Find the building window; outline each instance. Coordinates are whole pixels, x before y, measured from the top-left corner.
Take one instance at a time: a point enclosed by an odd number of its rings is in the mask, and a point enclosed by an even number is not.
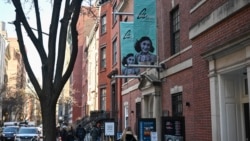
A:
[[[178,53],[180,50],[180,18],[179,9],[178,7],[174,9],[171,14],[171,39],[172,37],[171,51],[172,55]]]
[[[100,107],[101,105],[100,109],[105,111],[106,109],[106,88],[101,88],[100,93],[101,91],[100,96]]]
[[[175,93],[177,94],[172,94],[172,115],[175,116],[182,116],[183,114],[183,110],[182,105],[183,107],[182,102],[182,93]]]
[[[101,34],[105,33],[106,31],[106,21],[107,23],[106,19],[106,15],[103,15],[101,18]]]
[[[137,102],[136,105],[136,118],[141,118],[141,102]]]
[[[112,61],[113,65],[117,63],[117,39],[115,39],[112,44]]]
[[[127,104],[124,108],[125,122],[124,124],[126,129],[127,126],[129,126],[129,118],[128,114],[129,116],[128,112],[129,114],[128,106]]]
[[[101,68],[102,69],[106,68],[106,47],[102,47],[104,48],[101,48],[100,54],[101,52],[100,57],[101,61],[100,59],[101,64],[100,62],[101,66],[100,64]]]
[[[116,19],[117,15],[115,14],[113,14],[113,18],[112,23],[115,24],[116,23]],[[116,9],[117,3],[115,1],[115,4],[113,6],[113,12],[114,12],[118,11]]]
[[[135,113],[136,115],[136,119],[142,118],[141,117],[141,102],[136,102],[136,109]],[[137,133],[138,129],[137,125],[136,123],[135,130],[135,134],[138,134],[138,131]]]
[[[248,79],[246,77],[244,80],[245,93],[245,95],[248,95]]]
[[[116,117],[116,112],[118,108],[118,105],[116,101],[117,101],[116,88],[116,83],[112,83],[111,88],[111,95],[112,93],[111,102],[111,107],[112,105],[111,109],[112,113],[111,112],[111,117],[114,118]]]

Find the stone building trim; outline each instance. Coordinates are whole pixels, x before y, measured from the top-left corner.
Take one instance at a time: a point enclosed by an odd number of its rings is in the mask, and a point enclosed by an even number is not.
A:
[[[174,86],[174,87],[170,89],[170,94],[174,94],[178,93],[183,92],[183,86],[176,86],[178,85]]]
[[[128,94],[132,91],[134,91],[138,89],[139,84],[135,84],[135,85],[129,87],[121,92],[122,95]]]
[[[142,98],[141,97],[137,97],[135,100],[135,103],[141,102]]]
[[[172,67],[168,68],[168,69],[163,71],[160,73],[160,77],[161,79],[174,74],[186,69],[192,67],[193,63],[193,59],[191,58],[189,59],[188,59]]]
[[[227,2],[218,8],[209,15],[199,22],[194,26],[190,29],[189,35],[189,39],[193,39],[216,24],[220,22],[226,18],[233,14],[242,8],[250,3],[250,0],[228,0]]]
[[[192,13],[196,10],[208,0],[202,0],[196,4],[190,11],[190,13]]]

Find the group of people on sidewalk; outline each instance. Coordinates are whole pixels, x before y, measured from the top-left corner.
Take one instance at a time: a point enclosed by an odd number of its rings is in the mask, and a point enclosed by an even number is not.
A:
[[[90,138],[86,137],[87,133],[87,131],[79,124],[77,128],[74,131],[74,129],[71,125],[68,129],[65,125],[61,130],[59,126],[57,129],[57,141],[101,141],[101,136],[102,132],[101,127],[101,123],[99,122],[97,122],[89,132]],[[131,127],[126,127],[123,132],[121,138],[120,137],[119,141],[137,141],[137,138],[132,131]]]
[[[62,129],[59,126],[57,129],[57,141],[88,141],[85,137],[87,133],[87,131],[83,128],[81,124],[79,124],[77,128],[74,130],[75,129],[71,126],[67,128],[67,126],[63,126]],[[101,141],[101,129],[100,124],[101,123],[97,122],[90,131],[91,140],[89,141]]]

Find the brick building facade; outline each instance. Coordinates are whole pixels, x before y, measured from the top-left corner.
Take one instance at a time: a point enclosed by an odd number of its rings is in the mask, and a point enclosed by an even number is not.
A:
[[[120,38],[120,27],[118,23],[128,21],[133,22],[133,1],[120,0],[104,1],[99,2],[100,14],[100,23],[99,28],[100,33],[99,42],[99,71],[98,88],[99,110],[110,112],[110,118],[114,119],[116,126],[116,132],[121,132],[126,127],[130,125],[140,140],[144,136],[138,131],[142,131],[140,122],[141,119],[155,119],[155,128],[151,129],[156,132],[159,140],[167,140],[171,138],[177,138],[188,141],[196,140],[209,141],[215,141],[226,140],[228,141],[249,139],[249,97],[248,90],[250,86],[247,80],[250,79],[249,58],[249,37],[250,33],[249,20],[249,15],[250,11],[249,0],[220,0],[216,1],[200,0],[182,1],[178,0],[166,1],[164,0],[156,1],[157,25],[157,49],[158,61],[155,68],[141,68],[140,78],[131,78],[126,81],[122,78],[115,77],[121,75]]]
[[[249,20],[249,1],[222,0],[213,2],[204,0],[182,1],[175,0],[173,1],[157,1],[157,39],[159,62],[160,67],[163,63],[167,68],[153,69],[144,69],[140,79],[130,79],[125,83],[120,79],[110,79],[116,82],[117,89],[117,94],[122,96],[119,111],[121,120],[117,120],[118,125],[123,127],[116,130],[120,131],[127,126],[131,126],[139,137],[138,128],[138,119],[143,118],[156,118],[156,129],[159,140],[177,137],[181,135],[170,136],[164,131],[164,117],[169,117],[174,119],[174,117],[183,117],[181,128],[185,131],[181,134],[186,141],[193,140],[212,141],[221,140],[242,140],[249,137],[249,98],[247,91],[248,66],[249,54]],[[111,1],[110,10],[117,2],[117,5],[123,4],[126,8],[134,4],[130,1]],[[112,22],[107,21],[107,25],[114,25],[112,29],[112,37],[110,41],[113,41],[114,37],[119,31]],[[133,9],[127,9],[121,6],[118,12],[133,13]],[[118,22],[124,21],[129,16],[125,14],[117,17]],[[115,65],[118,70],[117,74],[120,74],[119,65]],[[107,54],[113,52],[107,50]],[[121,91],[118,90],[121,85]],[[107,97],[110,92],[107,91]]]

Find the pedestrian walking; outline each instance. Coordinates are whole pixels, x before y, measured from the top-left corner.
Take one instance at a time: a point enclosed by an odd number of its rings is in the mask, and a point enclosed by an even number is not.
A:
[[[101,141],[101,126],[100,128],[101,124],[100,122],[97,122],[93,127],[90,133],[92,138],[92,141]]]
[[[57,141],[61,141],[61,130],[59,125],[57,128],[56,126],[56,135]]]
[[[75,134],[74,130],[72,126],[70,126],[68,130],[67,139],[67,141],[74,141],[75,139]]]
[[[63,126],[63,127],[60,134],[61,138],[61,141],[67,141],[67,137],[68,135],[67,130],[67,126]]]
[[[86,130],[80,125],[82,124],[79,124],[76,130],[76,136],[78,139],[78,141],[84,141],[84,139],[86,134]]]

